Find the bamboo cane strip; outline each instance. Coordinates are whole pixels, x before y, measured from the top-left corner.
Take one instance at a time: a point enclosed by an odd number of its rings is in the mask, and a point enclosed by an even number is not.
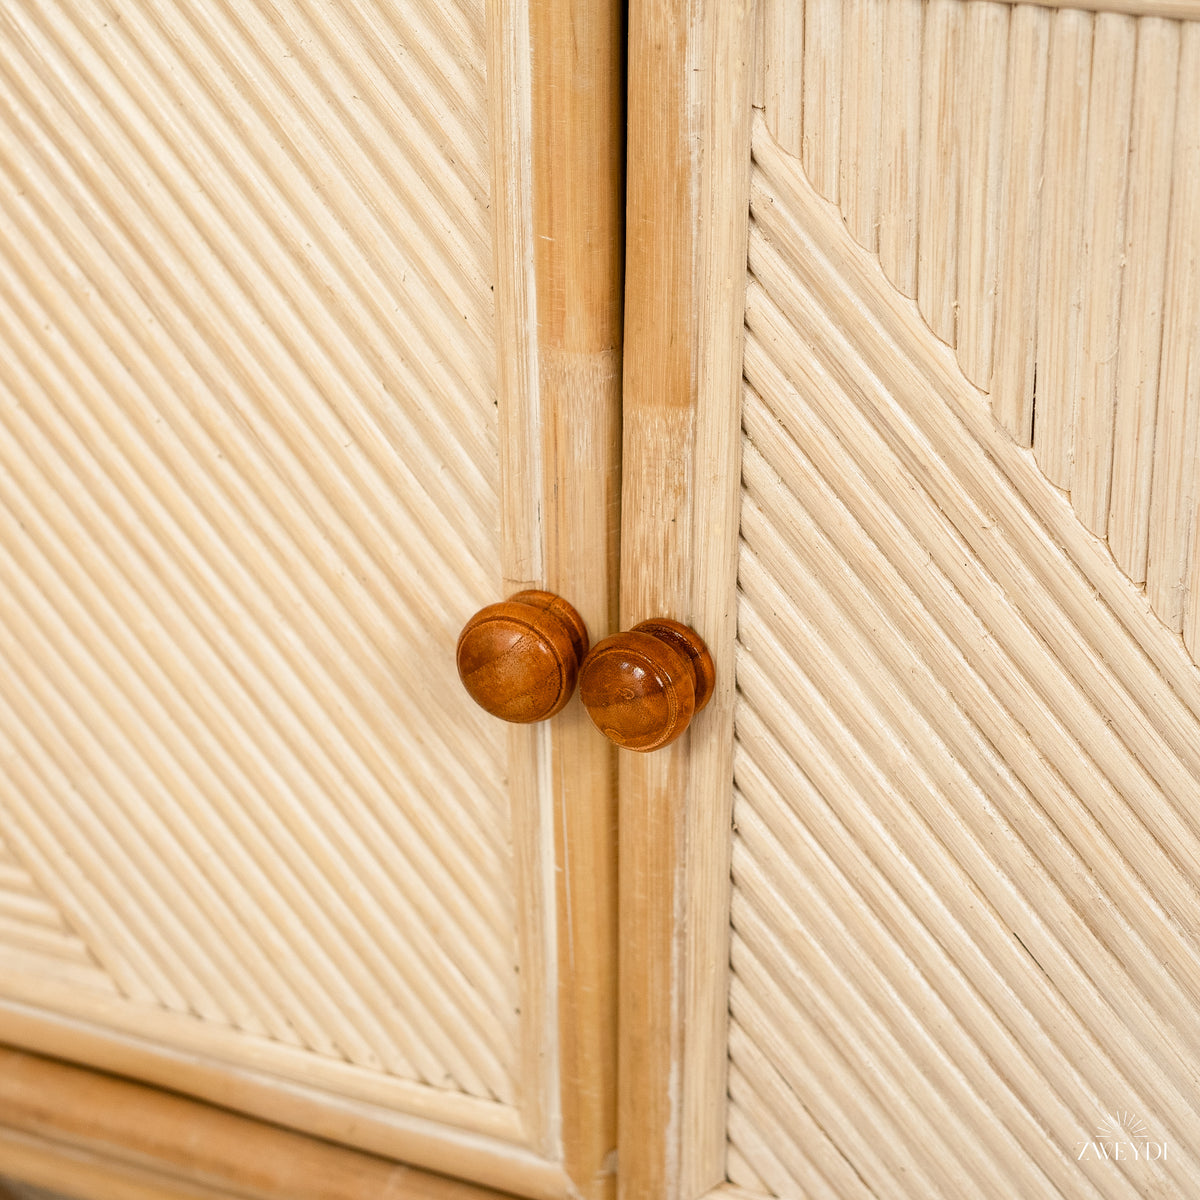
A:
[[[1039,246],[1043,234],[1040,204],[1051,14],[1038,6],[1021,4],[1013,7],[1010,26],[1009,58],[1003,146],[1004,180],[1000,219],[1000,258],[996,313],[996,345],[990,389],[992,408],[997,420],[1020,445],[1029,447],[1032,441],[1038,339],[1037,312]]]
[[[920,310],[933,332],[951,347],[956,344],[958,264],[962,235],[959,225],[962,169],[957,65],[961,56],[966,7],[957,0],[928,0],[923,31],[920,168],[920,193],[918,223],[918,301]]]
[[[1200,26],[1188,25],[1182,29],[1178,80],[1173,179],[1165,284],[1163,340],[1158,392],[1146,586],[1147,594],[1156,612],[1170,628],[1182,632],[1188,604],[1189,561],[1200,498],[1200,471],[1196,470],[1200,453],[1200,274],[1195,267],[1200,255]]]
[[[1045,476],[1059,488],[1071,489],[1075,419],[1080,377],[1080,322],[1083,297],[1082,245],[1087,157],[1087,104],[1080,102],[1089,94],[1093,38],[1093,14],[1066,9],[1054,13],[1050,42],[1039,254],[1037,376],[1033,439],[1034,455]]]
[[[957,291],[957,357],[965,375],[984,391],[990,390],[993,365],[999,266],[999,230],[1002,210],[1003,130],[1008,97],[1006,93],[1010,7],[988,1],[967,5],[960,61],[957,65],[960,111],[958,120],[962,145],[959,151],[963,174],[958,221],[960,233]]]
[[[922,25],[924,8],[922,0],[890,0],[884,6],[884,47],[881,89],[881,169],[879,214],[879,256],[885,274],[900,291],[911,298],[917,295],[918,215],[920,188],[921,65]]]
[[[832,202],[838,202],[842,127],[841,119],[843,60],[843,6],[840,0],[804,0],[803,125],[802,161],[807,175],[818,192]]]
[[[884,39],[885,0],[848,0],[843,14],[842,119],[839,189],[841,209],[847,226],[860,245],[874,253],[879,247],[881,171],[881,132],[885,46]]]
[[[1145,582],[1163,322],[1168,228],[1173,170],[1180,28],[1177,22],[1145,17],[1138,24],[1128,178],[1126,226],[1110,508],[1108,518],[1108,543],[1116,560],[1134,583]]]
[[[805,7],[803,3],[791,3],[787,0],[765,0],[760,7],[760,19],[763,24],[762,60],[758,68],[764,91],[762,102],[766,121],[773,134],[786,151],[799,158],[802,153],[802,130],[804,71],[804,23]]]
[[[1080,318],[1081,354],[1074,438],[1075,455],[1071,479],[1071,501],[1082,522],[1097,536],[1106,537],[1111,491],[1116,409],[1121,400],[1118,394],[1118,356],[1121,338],[1120,315],[1126,253],[1126,209],[1130,172],[1130,139],[1137,27],[1133,17],[1103,13],[1096,16],[1088,119],[1087,179],[1084,204],[1084,257],[1083,310]]]

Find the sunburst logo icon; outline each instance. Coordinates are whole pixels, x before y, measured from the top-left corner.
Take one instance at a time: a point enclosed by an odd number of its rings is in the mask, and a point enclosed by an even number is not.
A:
[[[1078,1145],[1077,1160],[1146,1163],[1165,1160],[1167,1152],[1166,1142],[1151,1139],[1151,1134],[1144,1121],[1131,1112],[1122,1110],[1112,1110],[1100,1123],[1092,1140]]]
[[[1096,1134],[1097,1139],[1134,1141],[1139,1140],[1148,1141],[1150,1136],[1144,1122],[1133,1114],[1125,1111],[1109,1115],[1098,1127]]]

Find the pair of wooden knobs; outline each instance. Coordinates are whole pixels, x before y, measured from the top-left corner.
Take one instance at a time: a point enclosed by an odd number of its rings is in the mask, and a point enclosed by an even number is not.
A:
[[[524,723],[543,720],[560,711],[570,698],[578,678],[582,703],[599,730],[622,748],[652,751],[678,738],[712,695],[715,674],[712,659],[701,637],[682,623],[663,618],[642,622],[629,631],[604,639],[589,651],[587,630],[574,607],[552,593],[527,590],[481,610],[466,623],[456,647],[459,675],[469,695],[488,712],[507,721]]]

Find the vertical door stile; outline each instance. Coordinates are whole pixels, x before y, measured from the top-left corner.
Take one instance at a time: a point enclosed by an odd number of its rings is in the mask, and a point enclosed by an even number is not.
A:
[[[493,106],[496,246],[501,356],[501,456],[505,491],[504,570],[509,591],[542,586],[565,596],[583,617],[593,643],[615,630],[620,462],[620,388],[623,228],[623,5],[559,0],[495,1],[491,18],[503,36],[495,69],[502,95]],[[523,981],[525,1133],[536,1151],[563,1160],[572,1195],[603,1200],[615,1187],[616,753],[593,729],[576,701],[550,724],[513,727],[509,747],[516,810],[515,843],[523,885],[523,961],[542,964]],[[547,1053],[544,1031],[558,1025],[557,1046]],[[553,927],[540,922],[538,913],[555,913]]]
[[[619,1187],[624,1200],[673,1200],[700,1195],[723,1180],[728,895],[714,881],[727,880],[729,839],[742,313],[746,258],[754,3],[686,5],[674,0],[642,0],[630,6],[625,346],[623,401],[621,628],[656,615],[690,623],[706,639],[717,664],[717,692],[712,702],[681,741],[649,755],[622,754],[620,765]]]

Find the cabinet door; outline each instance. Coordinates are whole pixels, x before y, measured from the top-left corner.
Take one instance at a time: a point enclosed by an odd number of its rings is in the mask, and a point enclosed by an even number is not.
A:
[[[205,3],[16,2],[0,14],[0,1040],[163,1085],[277,1122],[529,1195],[602,1194],[612,1145],[612,791],[607,753],[572,749],[583,726],[575,709],[548,728],[509,730],[471,705],[453,673],[455,637],[472,611],[524,586],[565,591],[598,637],[610,625],[619,304],[619,23],[615,9],[477,2]],[[579,519],[557,493],[571,476]]]
[[[694,623],[714,647],[725,684],[679,748],[621,766],[622,1061],[647,1066],[621,1084],[621,1170],[627,1197],[1077,1197],[1194,1196],[1200,1184],[1200,954],[1195,917],[1200,886],[1200,547],[1196,541],[1200,324],[1200,12],[1191,4],[1107,4],[1104,12],[959,0],[709,5],[689,25],[666,4],[631,10],[630,224],[657,247],[635,262],[631,236],[625,424],[656,449],[645,461],[627,439],[622,577],[624,623],[661,611]],[[666,493],[674,526],[666,559],[650,552]],[[666,80],[671,117],[653,138],[649,116]],[[668,365],[652,344],[662,333],[686,346]],[[659,475],[662,446],[674,446],[675,470]]]

